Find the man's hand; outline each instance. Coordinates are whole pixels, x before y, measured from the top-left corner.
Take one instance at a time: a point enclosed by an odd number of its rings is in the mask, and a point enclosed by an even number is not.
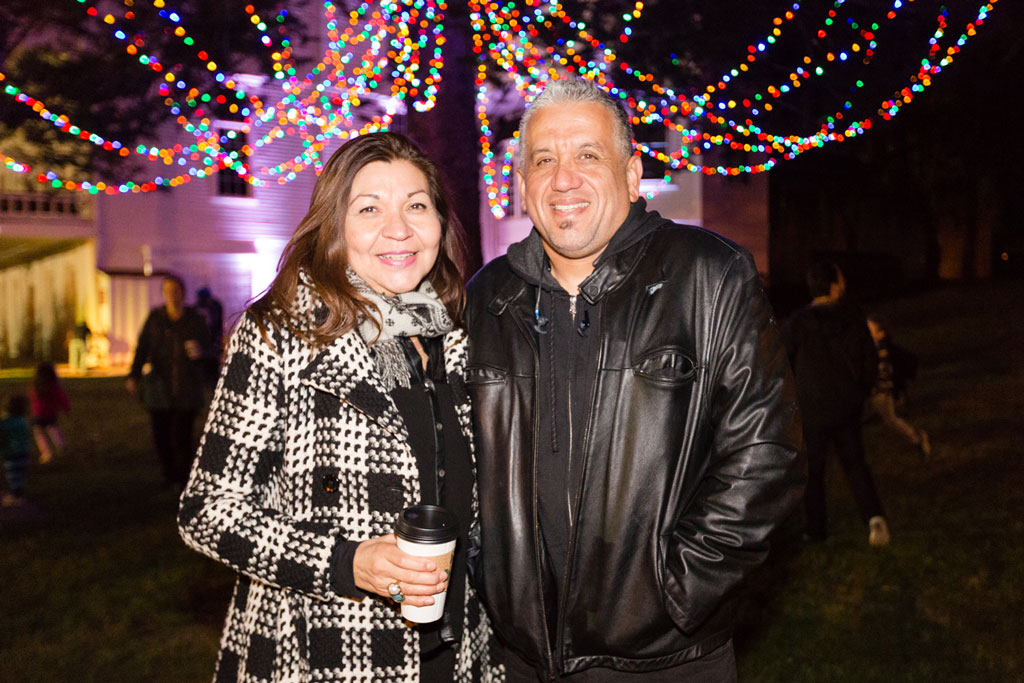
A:
[[[202,350],[198,341],[194,340],[186,340],[184,344],[185,348],[186,354],[190,360],[198,360],[202,354]]]

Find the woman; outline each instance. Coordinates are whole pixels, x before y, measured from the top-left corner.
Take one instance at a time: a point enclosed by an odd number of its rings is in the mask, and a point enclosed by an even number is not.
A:
[[[463,307],[461,230],[442,192],[436,168],[404,136],[378,132],[349,141],[332,156],[315,185],[310,208],[285,249],[278,275],[266,294],[251,306],[233,335],[191,479],[182,499],[178,525],[187,544],[241,572],[222,637],[216,680],[484,681],[494,675],[488,661],[490,626],[464,576],[467,541],[476,510],[468,399],[462,385],[467,340],[457,324]],[[396,600],[423,606],[444,586],[446,576],[433,563],[401,553],[391,532],[397,513],[417,503],[441,504],[457,515],[461,534],[445,605],[447,619],[412,629],[401,620]]]

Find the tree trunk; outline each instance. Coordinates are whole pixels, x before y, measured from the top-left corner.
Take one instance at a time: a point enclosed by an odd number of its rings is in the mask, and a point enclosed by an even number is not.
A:
[[[482,264],[480,240],[478,134],[475,117],[475,81],[477,59],[470,46],[468,6],[462,3],[451,3],[445,21],[447,27],[442,76],[436,107],[425,113],[411,112],[408,118],[408,135],[419,144],[441,169],[456,214],[464,227],[467,239],[467,275],[472,275]]]

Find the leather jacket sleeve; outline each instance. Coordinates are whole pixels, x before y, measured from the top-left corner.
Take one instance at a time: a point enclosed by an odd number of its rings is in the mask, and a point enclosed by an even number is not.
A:
[[[711,615],[726,594],[767,557],[769,535],[799,500],[803,485],[798,472],[798,455],[801,445],[797,403],[786,354],[767,298],[749,254],[737,254],[727,269],[712,303],[710,345],[704,357],[709,375],[707,405],[711,427],[708,463],[695,495],[683,511],[669,542],[665,583],[667,609],[683,632],[692,632]]]

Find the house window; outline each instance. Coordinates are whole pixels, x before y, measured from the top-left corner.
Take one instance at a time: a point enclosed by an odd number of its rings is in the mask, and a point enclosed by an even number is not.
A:
[[[229,167],[220,169],[217,175],[218,181],[218,196],[246,197],[252,196],[252,185],[244,180],[234,168]],[[242,153],[242,149],[246,141],[244,132],[232,129],[219,129],[222,150],[236,159],[243,161],[244,168],[248,173],[249,165],[247,159]]]

